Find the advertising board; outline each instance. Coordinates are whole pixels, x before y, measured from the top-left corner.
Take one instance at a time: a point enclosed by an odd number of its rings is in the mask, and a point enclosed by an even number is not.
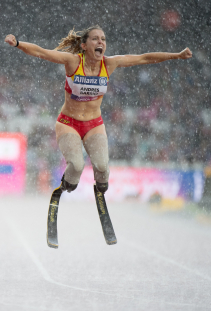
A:
[[[0,135],[0,195],[7,194],[19,194],[23,193],[25,188],[26,166],[26,136],[21,133],[13,133],[1,132]]]

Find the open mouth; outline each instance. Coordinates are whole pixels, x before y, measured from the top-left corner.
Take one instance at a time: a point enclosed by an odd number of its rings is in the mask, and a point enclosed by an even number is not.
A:
[[[103,51],[102,47],[99,47],[95,49],[95,51],[97,55],[101,55]]]

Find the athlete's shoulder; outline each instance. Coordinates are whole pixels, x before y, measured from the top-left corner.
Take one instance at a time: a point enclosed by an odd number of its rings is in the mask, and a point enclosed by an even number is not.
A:
[[[105,54],[103,58],[105,62],[109,62],[112,61],[112,60],[114,56],[105,56]]]
[[[125,56],[123,55],[115,55],[111,56],[104,56],[104,59],[107,65],[108,62],[109,65],[113,65],[117,63],[118,63],[119,60],[123,57]]]
[[[68,57],[74,60],[77,60],[81,57],[80,54],[75,54],[68,52],[63,52],[66,53]]]
[[[67,63],[65,64],[66,74],[68,76],[72,76],[76,71],[80,65],[81,61],[81,58],[79,54],[75,54],[69,53],[67,54],[71,54],[68,59]]]
[[[78,63],[76,64],[80,63],[81,59],[80,55],[78,54],[74,54],[67,52],[63,52],[69,54],[66,56],[67,58],[68,63]]]
[[[108,70],[109,77],[111,75],[116,68],[117,66],[118,68],[118,62],[119,56],[115,56],[116,55],[112,56],[104,56],[104,61]]]

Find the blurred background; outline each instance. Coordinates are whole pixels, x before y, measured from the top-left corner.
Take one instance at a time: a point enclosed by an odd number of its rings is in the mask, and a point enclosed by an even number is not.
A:
[[[91,1],[65,1],[61,0],[35,1],[10,1],[0,3],[1,15],[0,21],[2,42],[0,52],[1,61],[0,82],[0,149],[1,194],[15,192],[22,181],[22,192],[50,193],[54,187],[58,186],[65,167],[64,161],[56,143],[54,125],[64,101],[65,70],[63,66],[31,57],[14,48],[10,47],[4,43],[5,36],[10,33],[16,35],[19,40],[31,42],[48,49],[54,49],[73,27],[76,31],[98,24],[104,29],[107,41],[107,56],[121,54],[138,54],[157,51],[178,52],[189,46],[194,56],[189,60],[174,60],[156,64],[117,69],[110,78],[108,92],[102,102],[102,114],[108,134],[111,174],[110,182],[113,187],[107,195],[111,200],[115,195],[119,200],[129,198],[159,202],[163,200],[180,207],[185,199],[209,205],[209,184],[211,160],[211,71],[210,56],[211,2],[207,0],[168,1],[144,0],[108,0],[104,2]],[[93,178],[89,160],[84,152],[86,167],[81,180],[80,192],[89,187],[92,192],[90,182]],[[17,174],[22,173],[15,185],[15,174],[18,163],[26,157],[25,165],[18,169]],[[19,147],[12,145],[17,133],[22,143]],[[16,147],[21,149],[16,157],[9,157]],[[84,193],[84,199],[90,196]]]

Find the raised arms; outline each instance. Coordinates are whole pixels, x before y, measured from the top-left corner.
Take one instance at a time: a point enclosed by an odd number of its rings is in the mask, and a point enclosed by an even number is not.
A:
[[[106,63],[110,74],[118,67],[126,67],[145,64],[150,64],[162,62],[167,60],[176,59],[187,59],[192,57],[192,53],[189,48],[185,49],[179,53],[156,52],[137,55],[119,55],[106,58]]]
[[[21,50],[25,53],[29,55],[47,60],[55,63],[64,64],[73,61],[78,61],[78,57],[77,60],[76,60],[76,56],[70,53],[57,51],[55,50],[50,50],[42,48],[39,46],[35,44],[20,41],[18,46],[16,47]],[[5,41],[5,42],[14,47],[16,46],[17,42],[17,41],[14,35],[11,34],[6,36]]]
[[[179,53],[155,52],[151,53],[147,53],[139,55],[120,55],[108,57],[105,57],[105,59],[109,75],[118,67],[126,67],[145,64],[150,64],[162,62],[167,60],[176,59],[187,59],[192,57],[192,53],[188,47]],[[78,55],[67,52],[62,52],[54,50],[50,50],[42,48],[39,46],[34,44],[20,41],[17,47],[25,53],[29,55],[47,60],[55,63],[64,64],[68,75],[72,74],[76,69],[78,65]],[[11,34],[5,37],[5,42],[12,46],[17,46],[17,41],[14,35]]]

